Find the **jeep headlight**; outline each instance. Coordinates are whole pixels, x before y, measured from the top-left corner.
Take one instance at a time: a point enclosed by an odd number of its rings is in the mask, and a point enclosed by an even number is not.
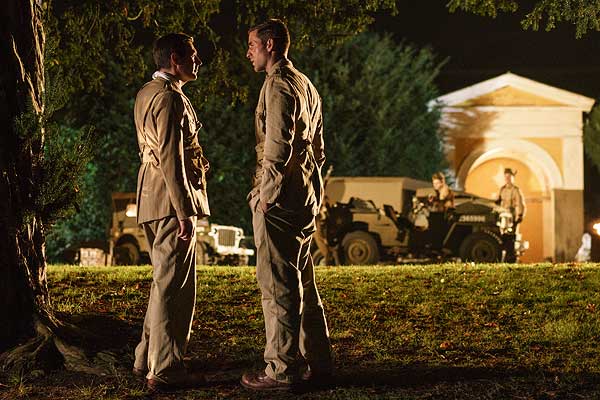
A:
[[[593,228],[597,235],[600,235],[600,222],[593,224]]]

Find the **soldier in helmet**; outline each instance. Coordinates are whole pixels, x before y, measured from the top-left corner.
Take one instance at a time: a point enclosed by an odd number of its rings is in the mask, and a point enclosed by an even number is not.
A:
[[[523,193],[514,183],[516,172],[510,168],[506,168],[504,171],[505,184],[500,188],[499,197],[497,203],[511,212],[513,216],[514,226],[515,232],[519,223],[521,223],[526,212],[526,208]]]

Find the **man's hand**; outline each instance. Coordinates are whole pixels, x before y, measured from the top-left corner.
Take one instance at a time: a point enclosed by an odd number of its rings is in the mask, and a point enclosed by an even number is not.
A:
[[[192,220],[192,216],[188,218],[181,220],[179,220],[179,231],[177,237],[185,241],[189,241],[193,235],[195,227]]]

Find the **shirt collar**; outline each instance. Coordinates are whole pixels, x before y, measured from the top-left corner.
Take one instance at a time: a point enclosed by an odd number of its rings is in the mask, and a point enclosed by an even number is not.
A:
[[[293,65],[291,61],[285,57],[284,57],[278,61],[272,66],[271,71],[271,72],[267,74],[267,76],[271,76],[273,74],[278,70],[284,67],[293,67]]]
[[[168,73],[161,71],[155,71],[152,76],[152,79],[155,79],[160,78],[168,81],[174,85],[178,88],[180,88],[179,81],[172,75]]]

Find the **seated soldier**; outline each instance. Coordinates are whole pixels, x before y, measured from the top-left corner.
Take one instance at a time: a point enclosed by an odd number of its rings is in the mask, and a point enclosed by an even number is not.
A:
[[[437,172],[432,175],[432,184],[435,191],[435,195],[430,195],[428,201],[430,210],[434,212],[445,212],[450,208],[454,208],[454,194],[448,186],[445,181],[445,177],[442,172]]]

